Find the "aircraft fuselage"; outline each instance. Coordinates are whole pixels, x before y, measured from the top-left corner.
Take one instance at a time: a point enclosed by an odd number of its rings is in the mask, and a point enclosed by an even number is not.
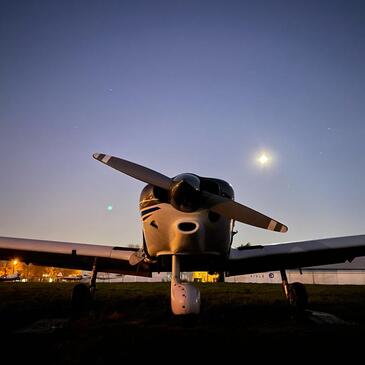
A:
[[[151,185],[147,185],[142,191],[140,199],[140,208],[143,227],[145,248],[147,255],[154,258],[163,255],[183,254],[196,255],[213,255],[223,257],[227,257],[232,242],[234,221],[211,211],[201,206],[197,209],[191,212],[185,212],[177,209],[170,203],[166,192]],[[205,186],[205,189],[209,189],[215,193],[233,199],[234,194],[232,188],[227,182],[217,179],[203,178],[199,177]]]

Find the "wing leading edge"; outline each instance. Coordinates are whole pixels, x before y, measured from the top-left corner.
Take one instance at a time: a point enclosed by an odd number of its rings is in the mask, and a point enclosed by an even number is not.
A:
[[[43,266],[51,266],[63,268],[86,270],[91,271],[96,259],[97,269],[100,272],[107,272],[150,277],[152,273],[149,266],[146,262],[141,262],[136,265],[131,265],[134,256],[138,251],[138,249],[128,248],[124,247],[74,243],[7,237],[0,237],[0,259],[5,260],[9,260],[16,257],[23,262]]]
[[[239,249],[232,249],[229,257],[227,271],[227,276],[279,270],[284,269],[294,269],[312,266],[341,263],[347,261],[351,261],[356,257],[365,256],[365,235],[359,235],[355,236],[351,236],[331,238],[289,243],[273,244],[262,246],[250,246]]]

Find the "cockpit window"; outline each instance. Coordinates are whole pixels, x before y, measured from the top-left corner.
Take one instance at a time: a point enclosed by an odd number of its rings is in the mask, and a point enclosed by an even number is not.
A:
[[[142,191],[140,197],[140,209],[141,209],[155,205],[160,203],[167,202],[168,200],[168,194],[167,190],[162,189],[151,185],[147,185]]]
[[[215,182],[209,179],[201,179],[201,190],[210,192],[211,193],[218,195],[220,195],[220,186]]]
[[[234,198],[234,193],[232,188],[230,184],[223,180],[211,178],[205,178],[201,177],[201,184],[202,190],[205,190],[211,193],[219,195],[227,198],[232,199]]]
[[[153,189],[153,193],[154,197],[158,199],[161,202],[167,202],[168,200],[168,191],[164,189],[154,186]]]

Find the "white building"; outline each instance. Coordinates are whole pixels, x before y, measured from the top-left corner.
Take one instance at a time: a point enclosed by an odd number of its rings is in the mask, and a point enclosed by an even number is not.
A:
[[[315,267],[305,268],[301,270],[287,270],[287,274],[289,283],[296,282],[300,282],[306,284],[322,284],[345,285],[365,285],[365,257],[358,257],[350,263],[348,262],[340,264],[319,266]],[[259,273],[235,276],[226,278],[225,282],[261,283],[281,283],[281,277],[280,272],[276,271]]]

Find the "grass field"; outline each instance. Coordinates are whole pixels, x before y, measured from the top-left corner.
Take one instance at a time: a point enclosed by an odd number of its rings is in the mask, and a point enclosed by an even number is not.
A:
[[[89,314],[78,320],[70,320],[71,307],[70,296],[74,284],[68,283],[49,284],[39,283],[0,283],[0,302],[1,343],[3,348],[13,348],[17,356],[33,356],[48,363],[61,364],[109,363],[116,357],[135,355],[142,356],[146,351],[158,353],[160,348],[183,348],[205,350],[212,354],[223,352],[229,349],[250,351],[259,346],[274,345],[281,349],[286,346],[336,349],[338,345],[347,350],[365,339],[365,286],[321,286],[307,285],[311,310],[330,313],[342,319],[338,324],[312,320],[306,316],[297,317],[289,310],[280,285],[223,283],[215,284],[200,284],[202,299],[202,314],[194,320],[184,320],[170,314],[169,283],[139,283],[99,284],[92,310]]]

